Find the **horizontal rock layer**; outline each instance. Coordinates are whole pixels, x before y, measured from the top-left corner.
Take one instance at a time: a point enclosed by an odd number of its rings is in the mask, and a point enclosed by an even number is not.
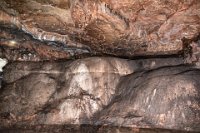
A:
[[[98,127],[99,125],[118,126],[136,128],[156,128],[171,129],[189,131],[200,131],[200,90],[199,86],[200,70],[198,65],[186,65],[181,58],[171,58],[134,60],[130,60],[115,58],[92,57],[92,58],[81,59],[73,61],[61,62],[14,62],[7,65],[4,70],[3,87],[0,91],[0,122],[1,128],[11,128],[17,126],[25,127],[32,125],[44,125],[91,124]]]
[[[43,60],[48,60],[78,58],[87,55],[108,55],[124,57],[147,56],[179,54],[187,49],[191,43],[197,39],[200,32],[200,0],[186,0],[182,1],[176,0],[142,0],[116,0],[46,0],[0,0],[0,46],[2,46],[0,49],[0,57],[5,57],[11,60],[30,60],[34,61]]]

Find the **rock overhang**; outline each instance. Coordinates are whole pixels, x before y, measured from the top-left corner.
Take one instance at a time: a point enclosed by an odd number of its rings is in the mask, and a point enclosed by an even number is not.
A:
[[[152,56],[165,55],[180,54],[187,50],[190,44],[199,36],[200,26],[200,12],[199,10],[200,4],[198,0],[186,1],[176,1],[168,0],[168,2],[156,0],[141,1],[137,0],[115,1],[111,0],[95,1],[92,0],[88,1],[72,1],[68,0],[48,1],[29,0],[7,1],[2,0],[1,3],[0,19],[1,27],[1,43],[3,56],[15,60],[33,60],[33,55],[36,60],[49,60],[78,58],[87,56],[102,55],[106,55],[130,58],[137,56]],[[61,3],[65,3],[67,5],[62,5]],[[17,51],[22,51],[21,53]]]

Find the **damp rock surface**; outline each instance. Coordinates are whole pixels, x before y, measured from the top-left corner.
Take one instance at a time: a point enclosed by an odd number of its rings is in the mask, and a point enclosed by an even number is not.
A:
[[[10,130],[14,127],[18,129],[26,130],[26,126],[31,129],[30,125],[34,126],[43,125],[68,125],[72,124],[81,125],[86,124],[95,127],[106,125],[108,126],[105,130],[110,130],[114,127],[128,127],[126,130],[138,128],[142,130],[142,128],[155,129],[170,129],[184,131],[200,131],[200,98],[199,79],[200,73],[198,65],[190,65],[184,64],[183,58],[162,58],[135,60],[131,60],[107,57],[94,57],[63,62],[14,62],[7,65],[4,70],[3,87],[0,94],[0,122],[1,128]],[[85,128],[89,131],[90,128]]]

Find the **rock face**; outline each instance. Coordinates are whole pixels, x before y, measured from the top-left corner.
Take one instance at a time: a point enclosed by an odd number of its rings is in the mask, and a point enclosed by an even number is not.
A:
[[[3,76],[0,69],[0,132],[7,132],[16,130],[25,132],[28,127],[34,132],[66,132],[63,130],[73,129],[72,132],[146,132],[160,132],[160,129],[171,129],[162,132],[186,132],[184,131],[200,132],[200,81],[198,80],[200,77],[200,0],[0,0],[0,58],[5,59],[9,62],[4,69]]]
[[[0,114],[1,118],[0,122],[1,128],[6,127],[33,125],[78,124],[107,125],[116,126],[142,128],[161,128],[181,130],[192,131],[200,131],[200,91],[199,86],[200,71],[198,66],[190,65],[184,65],[181,58],[146,59],[140,60],[130,60],[115,58],[105,58],[93,57],[91,58],[81,59],[73,61],[61,62],[40,62],[36,63],[32,62],[17,62],[7,65],[4,71],[3,87],[0,94]]]
[[[51,60],[84,56],[87,55],[110,55],[131,58],[135,56],[164,55],[178,54],[186,50],[192,42],[198,38],[200,31],[200,0],[186,0],[182,1],[176,0],[122,0],[68,0],[14,0],[16,1],[1,0],[0,3],[0,35],[1,39],[0,42],[2,54],[1,56],[3,56],[11,60]]]
[[[138,126],[138,123],[143,126],[144,122],[148,126],[153,126],[161,128],[167,128],[174,129],[172,128],[188,130],[195,129],[199,131],[200,121],[200,100],[199,93],[200,91],[199,86],[199,82],[195,80],[199,78],[199,69],[194,69],[184,66],[179,66],[177,67],[173,67],[161,68],[148,72],[142,72],[137,74],[133,74],[124,78],[120,84],[118,90],[119,91],[116,97],[108,107],[100,113],[100,122],[105,123],[113,123],[116,125],[121,125],[125,126],[130,125]]]

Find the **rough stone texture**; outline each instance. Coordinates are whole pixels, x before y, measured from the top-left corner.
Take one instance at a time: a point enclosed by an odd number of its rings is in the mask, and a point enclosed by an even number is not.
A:
[[[200,71],[198,65],[185,65],[183,59],[179,58],[171,58],[132,60],[113,58],[95,57],[64,62],[40,62],[36,63],[32,62],[16,62],[8,64],[4,70],[3,87],[0,92],[0,128],[7,128],[11,129],[16,126],[23,128],[32,125],[78,124],[88,124],[97,125],[97,129],[93,127],[93,131],[112,131],[112,127],[101,130],[102,125],[127,127],[132,128],[158,128],[179,130],[186,131],[200,131],[200,91],[199,86]]]
[[[200,0],[114,0],[32,0],[0,0],[0,27],[1,31],[0,36],[0,43],[2,52],[0,56],[4,56],[11,60],[47,60],[69,58],[86,55],[108,55],[128,57],[130,58],[135,56],[164,55],[179,54],[187,49],[192,42],[196,40],[200,32]]]
[[[9,63],[4,69],[3,78],[0,72],[0,118],[0,132],[63,132],[67,131],[72,132],[97,132],[101,133],[110,132],[161,132],[159,128],[172,130],[162,130],[162,132],[180,132],[193,131],[200,132],[200,91],[199,87],[200,47],[200,0],[0,0],[0,58],[6,58]],[[114,56],[118,58],[106,57],[101,57],[83,58],[91,56]],[[127,58],[121,60],[119,57]]]
[[[187,66],[178,66],[174,67],[160,68],[157,69],[130,75],[126,77],[120,82],[116,97],[107,108],[100,113],[100,123],[114,123],[114,125],[131,126],[137,126],[139,125],[144,126],[144,122],[148,126],[153,126],[161,128],[165,128],[174,129],[172,128],[187,130],[196,130],[200,131],[200,101],[199,92],[200,92],[198,79],[200,78],[200,73],[199,69],[191,68]]]
[[[64,132],[71,133],[178,133],[197,133],[199,132],[194,132],[178,130],[160,129],[148,129],[144,128],[140,129],[139,128],[123,127],[107,126],[103,126],[85,125],[43,125],[33,126],[34,125],[30,126],[20,127],[16,126],[11,128],[5,129],[0,129],[1,133],[8,133],[6,132],[12,133],[16,133],[17,130],[17,133],[22,133],[26,132],[31,133],[41,132],[56,133]]]

